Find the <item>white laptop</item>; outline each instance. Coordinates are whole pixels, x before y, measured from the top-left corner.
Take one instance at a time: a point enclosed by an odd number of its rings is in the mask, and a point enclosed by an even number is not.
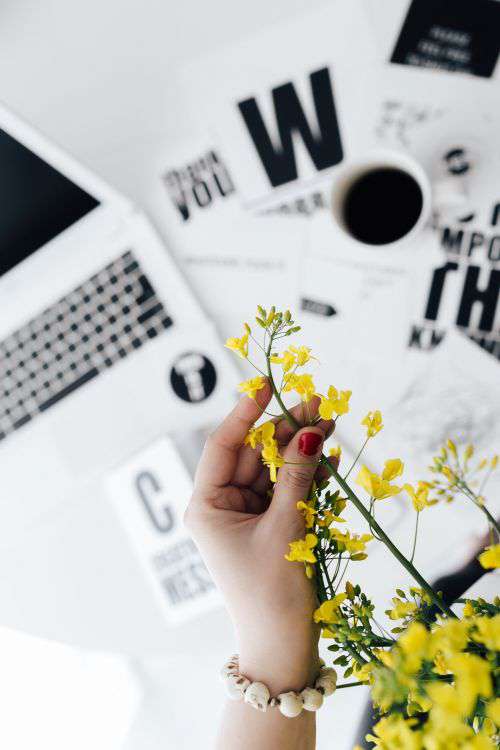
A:
[[[103,477],[162,435],[170,436],[190,470],[194,466],[205,432],[229,405],[234,391],[234,372],[219,341],[146,217],[126,199],[51,144],[7,110],[0,107],[0,577],[6,582],[0,595],[0,623],[84,645],[137,652],[146,638],[153,644],[162,626],[158,609],[145,590],[126,537],[102,491]],[[120,567],[127,572],[126,581],[120,578]]]

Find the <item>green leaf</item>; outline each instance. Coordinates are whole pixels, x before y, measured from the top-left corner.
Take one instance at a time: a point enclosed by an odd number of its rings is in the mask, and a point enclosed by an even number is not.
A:
[[[339,665],[343,666],[347,666],[348,664],[348,660],[346,656],[345,655],[341,655],[335,659],[333,663]]]

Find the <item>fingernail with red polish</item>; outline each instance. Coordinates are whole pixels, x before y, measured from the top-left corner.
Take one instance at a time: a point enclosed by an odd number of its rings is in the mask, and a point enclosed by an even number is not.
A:
[[[301,435],[299,439],[298,448],[300,453],[306,456],[311,456],[316,454],[320,445],[323,441],[322,435],[314,432],[306,432]]]

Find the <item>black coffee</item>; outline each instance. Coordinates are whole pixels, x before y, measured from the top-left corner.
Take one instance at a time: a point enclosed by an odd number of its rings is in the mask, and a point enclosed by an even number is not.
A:
[[[359,176],[350,187],[345,195],[343,209],[343,220],[349,232],[357,239],[367,244],[378,245],[391,243],[405,236],[416,223],[421,213],[423,202],[422,190],[416,180],[409,174],[399,169],[382,167],[373,169]]]

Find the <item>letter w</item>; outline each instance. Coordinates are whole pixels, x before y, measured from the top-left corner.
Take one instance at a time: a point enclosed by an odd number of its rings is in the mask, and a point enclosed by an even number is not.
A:
[[[293,143],[293,134],[299,132],[317,170],[323,170],[340,162],[343,157],[343,152],[330,77],[328,68],[323,68],[313,72],[309,76],[319,131],[317,136],[312,132],[302,107],[293,83],[289,82],[273,89],[272,94],[281,147],[275,148],[267,130],[255,98],[250,98],[237,104],[272,186],[276,187],[297,179],[298,175]]]

